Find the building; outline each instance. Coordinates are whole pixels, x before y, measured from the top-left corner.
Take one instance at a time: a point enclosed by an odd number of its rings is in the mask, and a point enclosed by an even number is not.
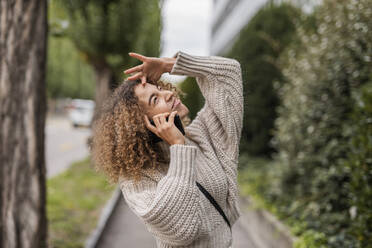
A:
[[[212,26],[211,35],[210,54],[215,55],[225,55],[233,45],[238,36],[239,33],[262,6],[271,0],[213,0],[213,11],[211,28]],[[322,3],[322,0],[272,0],[277,3],[284,2],[289,2],[302,9],[305,13],[309,13],[313,11],[314,7]]]
[[[210,53],[213,55],[224,55],[232,46],[240,31],[249,21],[254,15],[268,0],[213,0],[213,11],[211,37],[211,49]]]

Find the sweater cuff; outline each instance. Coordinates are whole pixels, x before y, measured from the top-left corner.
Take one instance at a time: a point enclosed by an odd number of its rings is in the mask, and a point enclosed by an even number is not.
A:
[[[179,178],[180,180],[188,183],[193,184],[195,180],[194,170],[197,151],[197,149],[195,146],[178,144],[170,145],[170,163],[167,175],[173,177]]]
[[[213,59],[212,61],[209,57],[203,56],[196,56],[185,53],[181,51],[179,51],[172,57],[177,59],[176,60],[174,64],[170,73],[172,75],[183,75],[195,77],[203,77],[209,74],[215,69],[215,65]]]

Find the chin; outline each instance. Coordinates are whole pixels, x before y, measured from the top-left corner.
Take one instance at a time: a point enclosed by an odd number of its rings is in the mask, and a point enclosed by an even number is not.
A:
[[[181,104],[181,106],[180,110],[177,110],[180,117],[182,118],[186,116],[189,112],[189,110],[185,105]]]
[[[181,113],[178,115],[182,118],[185,117],[190,111],[189,110],[186,106],[185,108],[183,108]]]

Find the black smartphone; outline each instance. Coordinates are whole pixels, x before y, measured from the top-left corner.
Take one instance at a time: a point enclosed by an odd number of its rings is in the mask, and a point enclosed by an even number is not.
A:
[[[174,118],[174,123],[176,127],[180,130],[183,135],[185,135],[185,132],[180,118],[178,114],[176,114]],[[147,130],[149,131],[150,139],[153,143],[157,143],[159,142],[163,140],[151,131],[149,130]],[[150,123],[154,126],[156,127],[155,122],[154,124],[153,120],[150,120]],[[168,121],[169,116],[167,116],[166,119]]]

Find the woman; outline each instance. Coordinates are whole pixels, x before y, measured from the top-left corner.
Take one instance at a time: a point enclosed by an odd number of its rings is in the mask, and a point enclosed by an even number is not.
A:
[[[124,72],[131,75],[122,85],[117,88],[106,104],[94,126],[93,157],[97,167],[105,172],[113,182],[118,182],[128,206],[144,222],[150,233],[154,235],[158,247],[232,247],[232,234],[228,224],[233,225],[241,214],[238,205],[237,167],[243,116],[243,91],[240,64],[236,60],[215,56],[195,56],[179,51],[173,58],[159,58],[147,57],[134,53],[129,54],[143,63],[130,69]],[[185,127],[185,136],[173,123],[176,112],[186,126],[189,109],[180,102],[178,90],[170,84],[165,84],[158,80],[165,71],[175,75],[194,76],[205,99],[205,104],[191,124]],[[201,185],[212,197],[225,215],[225,219],[196,183]],[[153,145],[149,137],[149,129],[163,140]],[[154,121],[155,126],[151,124],[150,120]]]

